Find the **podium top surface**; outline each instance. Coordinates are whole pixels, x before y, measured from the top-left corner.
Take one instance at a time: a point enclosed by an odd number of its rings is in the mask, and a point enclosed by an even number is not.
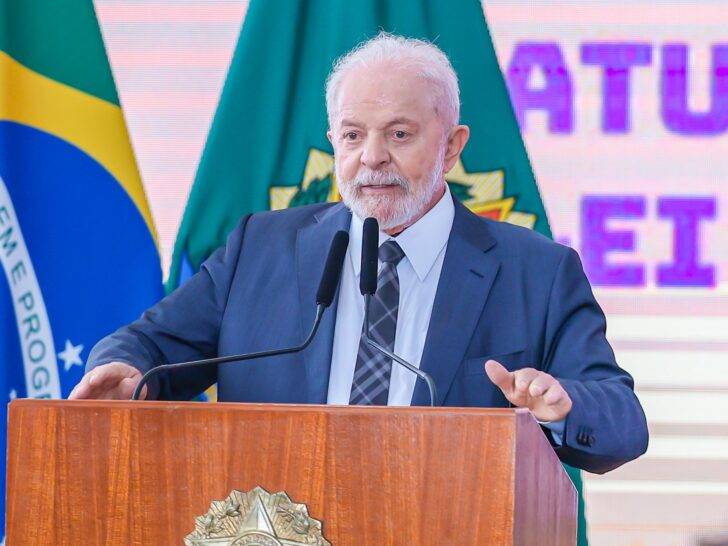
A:
[[[233,411],[291,413],[355,414],[376,415],[407,415],[418,414],[444,416],[448,415],[511,418],[530,415],[530,411],[522,408],[431,407],[427,406],[368,406],[346,405],[282,404],[223,402],[155,401],[107,400],[62,400],[16,399],[9,403],[10,408],[47,408],[60,409],[64,407],[77,409],[88,408],[148,410],[195,410],[211,412],[220,411],[226,412]]]

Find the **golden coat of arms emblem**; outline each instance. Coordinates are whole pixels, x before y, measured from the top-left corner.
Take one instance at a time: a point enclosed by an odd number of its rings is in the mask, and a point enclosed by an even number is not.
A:
[[[194,531],[185,538],[185,546],[332,546],[323,536],[321,522],[309,517],[307,507],[303,504],[293,503],[285,492],[270,494],[259,486],[248,492],[234,491],[224,500],[212,502],[209,510],[206,514],[196,518]]]

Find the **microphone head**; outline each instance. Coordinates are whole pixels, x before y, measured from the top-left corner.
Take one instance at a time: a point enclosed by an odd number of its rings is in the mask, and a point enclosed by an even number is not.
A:
[[[327,258],[316,296],[316,304],[328,308],[332,303],[340,278],[349,241],[349,233],[340,229],[335,235],[332,241]]]
[[[360,290],[363,295],[375,295],[377,288],[378,258],[379,236],[379,229],[377,219],[370,217],[365,219],[363,226],[362,247],[360,281]]]

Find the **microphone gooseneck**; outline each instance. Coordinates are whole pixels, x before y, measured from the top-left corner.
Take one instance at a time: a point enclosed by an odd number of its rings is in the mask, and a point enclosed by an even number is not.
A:
[[[153,367],[144,374],[133,392],[131,400],[139,400],[143,388],[154,377],[163,372],[189,368],[216,365],[236,361],[244,361],[299,352],[307,348],[315,337],[325,311],[332,304],[340,278],[349,238],[348,232],[338,230],[332,241],[316,296],[316,315],[311,329],[305,340],[299,345],[287,348],[270,350],[244,354],[225,356],[180,363],[166,364]]]
[[[378,252],[379,230],[377,221],[373,218],[367,218],[364,222],[362,238],[362,248],[360,280],[360,290],[364,298],[365,307],[364,311],[363,334],[365,342],[370,346],[407,369],[427,384],[430,396],[430,405],[434,407],[438,404],[436,386],[432,377],[427,373],[411,364],[379,344],[370,335],[369,314],[371,298],[376,292],[377,286]]]
[[[368,317],[371,295],[365,294],[365,302],[364,337],[367,344],[415,374],[419,378],[423,380],[427,385],[430,397],[430,406],[434,407],[438,405],[436,386],[434,381],[431,375],[416,367],[395,354],[379,344],[370,336],[369,323]]]
[[[273,356],[283,355],[302,351],[309,345],[315,336],[326,308],[324,305],[318,304],[316,311],[316,316],[312,327],[309,334],[302,344],[297,346],[288,348],[263,351],[252,353],[219,357],[186,362],[161,365],[152,368],[145,373],[135,389],[131,399],[138,400],[144,386],[155,376],[163,372],[188,368],[198,367],[221,364],[234,361],[244,361]]]

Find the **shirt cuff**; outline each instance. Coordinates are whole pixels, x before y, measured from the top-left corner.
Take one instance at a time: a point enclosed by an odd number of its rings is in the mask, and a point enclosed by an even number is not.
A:
[[[565,419],[561,419],[563,420],[552,422],[544,422],[538,421],[540,425],[546,427],[549,431],[556,445],[559,447],[563,445],[563,435],[565,427]]]

